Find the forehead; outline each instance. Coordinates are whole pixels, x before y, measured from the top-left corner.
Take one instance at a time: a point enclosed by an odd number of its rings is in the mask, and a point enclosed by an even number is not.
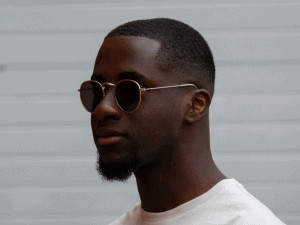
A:
[[[146,77],[152,77],[152,75],[159,72],[159,68],[158,64],[156,60],[156,56],[159,50],[160,42],[155,40],[143,37],[127,36],[118,36],[114,37],[110,37],[105,39],[101,47],[97,56],[94,68],[94,74],[102,75],[106,80],[115,81],[118,75],[125,72],[135,72],[141,74]]]

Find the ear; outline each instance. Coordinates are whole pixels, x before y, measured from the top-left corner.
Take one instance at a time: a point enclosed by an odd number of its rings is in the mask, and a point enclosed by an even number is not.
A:
[[[195,123],[201,119],[206,113],[210,105],[211,101],[211,96],[209,92],[205,89],[200,89],[195,91],[189,100],[189,104],[187,106],[187,110],[185,114],[184,119],[186,122],[191,124]]]

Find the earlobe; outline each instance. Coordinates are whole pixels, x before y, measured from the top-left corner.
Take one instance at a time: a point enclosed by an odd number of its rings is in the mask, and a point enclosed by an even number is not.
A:
[[[186,122],[191,123],[189,124],[195,123],[201,119],[205,114],[207,110],[209,107],[211,101],[211,97],[210,93],[207,90],[203,89],[199,89],[201,90],[197,90],[193,95],[190,100],[190,102],[187,107],[188,107],[187,112],[186,110],[185,118],[184,118]]]

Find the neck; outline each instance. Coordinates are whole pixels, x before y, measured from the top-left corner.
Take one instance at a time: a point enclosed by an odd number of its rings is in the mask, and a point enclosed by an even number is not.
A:
[[[135,174],[142,206],[143,209],[150,212],[161,212],[169,210],[176,207],[201,195],[207,191],[222,179],[226,178],[217,167],[213,160],[208,142],[203,142],[203,140],[209,140],[209,133],[205,132],[208,137],[195,132],[185,132],[185,135],[181,135],[181,140],[177,148],[167,152],[173,152],[170,154],[161,161],[145,166],[137,171]]]

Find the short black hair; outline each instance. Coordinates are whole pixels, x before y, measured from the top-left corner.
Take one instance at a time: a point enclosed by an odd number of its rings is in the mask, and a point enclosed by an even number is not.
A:
[[[209,86],[214,90],[215,74],[215,68],[213,56],[207,43],[200,33],[185,23],[173,19],[165,18],[155,18],[153,19],[137,20],[126,23],[117,27],[107,34],[106,38],[117,36],[136,36],[150,38],[159,41],[161,44],[157,57],[162,64],[161,67],[165,69],[172,70],[190,78],[195,81],[201,82],[203,79],[207,81]]]

